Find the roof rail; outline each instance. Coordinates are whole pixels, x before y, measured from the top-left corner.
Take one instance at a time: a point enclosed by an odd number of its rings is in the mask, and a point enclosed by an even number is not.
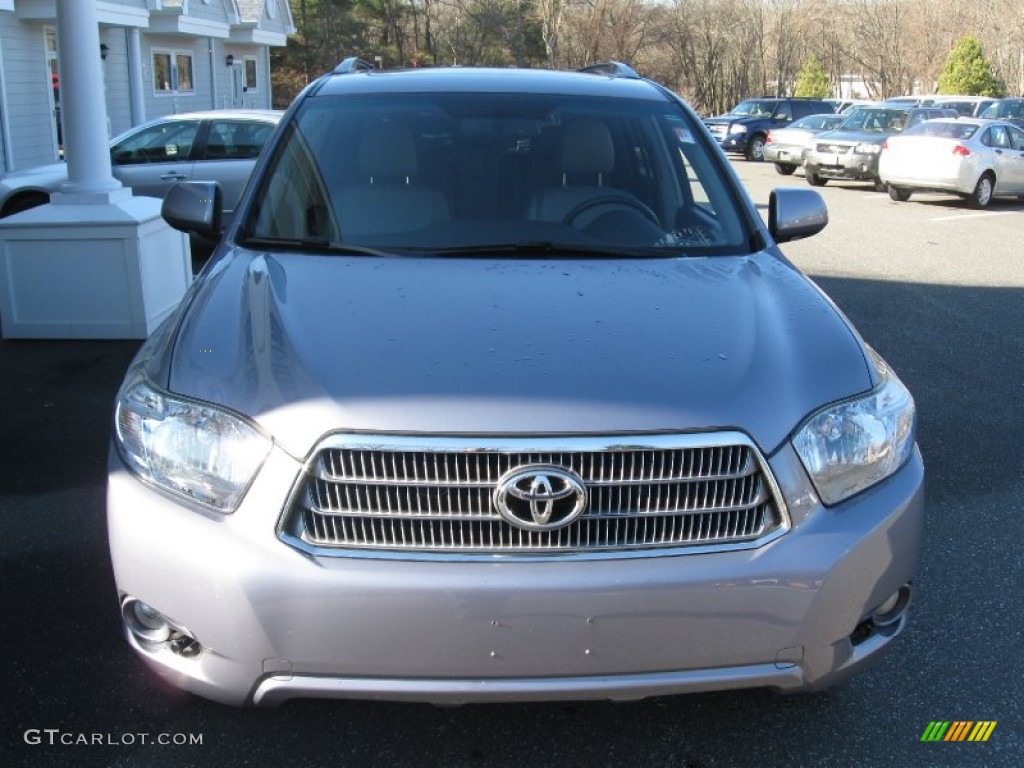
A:
[[[621,62],[615,61],[605,61],[586,66],[579,69],[577,71],[587,73],[621,77],[632,79],[642,79],[640,75],[631,67]]]
[[[373,64],[358,57],[350,57],[343,60],[333,71],[336,74],[344,74],[358,72],[364,72],[373,71],[375,68]]]

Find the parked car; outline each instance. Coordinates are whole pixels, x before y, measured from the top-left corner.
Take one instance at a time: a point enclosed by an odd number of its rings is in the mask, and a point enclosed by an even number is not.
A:
[[[885,98],[882,103],[889,106],[916,107],[921,105],[923,100],[926,97],[909,95],[905,95],[901,96],[896,96]]]
[[[829,113],[834,111],[831,104],[823,100],[796,98],[763,98],[745,100],[732,109],[728,114],[705,119],[704,123],[724,151],[741,154],[749,161],[762,161],[764,144],[769,130],[786,127],[794,120],[814,114]]]
[[[877,103],[867,99],[826,99],[833,107],[836,114],[847,114],[859,107]]]
[[[873,183],[878,192],[886,188],[878,175],[878,158],[886,140],[923,121],[943,117],[957,117],[956,111],[933,107],[925,108],[877,105],[856,109],[837,129],[818,134],[809,144],[805,153],[805,178],[811,186],[823,186],[831,179],[866,181]]]
[[[823,131],[834,129],[846,119],[845,115],[829,113],[809,116],[796,120],[786,128],[770,130],[767,136],[763,152],[764,160],[775,164],[775,170],[782,175],[792,175],[803,163],[803,153],[812,138]]]
[[[977,96],[938,95],[922,100],[922,106],[932,106],[955,109],[960,116],[978,116],[997,100],[993,97]]]
[[[1024,125],[1024,98],[1004,98],[990,105],[981,113],[980,117],[987,119],[996,119],[1009,121],[1018,125]]]
[[[672,92],[618,63],[569,72],[534,69],[423,68],[383,73],[351,59],[304,90],[259,161],[238,214],[174,315],[142,346],[117,397],[107,499],[110,548],[126,638],[145,663],[176,686],[231,704],[269,704],[296,697],[359,697],[447,702],[638,697],[743,686],[809,691],[840,681],[875,659],[905,627],[922,530],[923,479],[912,396],[817,286],[781,255],[777,244],[822,230],[828,210],[816,189],[775,189],[765,222],[695,113]],[[182,230],[217,231],[214,183],[181,183],[164,198],[165,219]]]
[[[1024,197],[1024,130],[1008,122],[961,118],[956,120],[944,119],[928,121],[888,140],[881,155],[879,173],[893,200],[907,201],[914,192],[924,191],[953,193],[967,199],[973,207],[984,208],[996,197]]]
[[[220,183],[223,195],[224,215],[230,218],[262,147],[274,130],[284,112],[267,110],[221,110],[170,115],[153,120],[122,133],[110,142],[112,175],[136,194],[161,198],[175,182],[183,180],[211,180]],[[57,191],[67,179],[67,165],[62,162],[9,173],[0,180],[0,216],[7,216],[48,202],[50,194]]]

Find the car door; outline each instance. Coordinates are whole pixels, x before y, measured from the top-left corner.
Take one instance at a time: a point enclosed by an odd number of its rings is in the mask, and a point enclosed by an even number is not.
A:
[[[162,198],[173,183],[192,179],[193,153],[201,121],[189,119],[172,119],[145,126],[118,141],[111,148],[112,174],[125,185],[132,188],[134,194]]]
[[[1007,192],[1019,195],[1024,195],[1024,131],[1014,126],[1005,126],[1011,147],[1006,153],[1008,157],[1007,166]]]
[[[197,181],[216,181],[221,185],[222,201],[226,223],[230,220],[238,201],[251,174],[260,151],[275,129],[274,123],[241,118],[217,118],[211,120],[203,145],[198,153],[193,172],[193,179]]]
[[[1019,184],[1018,176],[1022,171],[1018,163],[1020,152],[1012,149],[1010,135],[1006,125],[991,125],[982,138],[982,143],[989,147],[993,154],[993,165],[996,176],[996,190],[999,195],[1012,194]]]

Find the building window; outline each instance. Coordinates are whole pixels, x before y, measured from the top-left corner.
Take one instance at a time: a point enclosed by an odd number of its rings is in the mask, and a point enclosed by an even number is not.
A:
[[[194,93],[193,64],[193,57],[191,53],[178,51],[154,51],[152,56],[153,64],[153,78],[154,90],[156,94],[187,93]]]
[[[258,91],[257,62],[256,58],[247,56],[244,60],[244,75],[245,79],[244,83],[245,89],[247,93],[252,93]]]

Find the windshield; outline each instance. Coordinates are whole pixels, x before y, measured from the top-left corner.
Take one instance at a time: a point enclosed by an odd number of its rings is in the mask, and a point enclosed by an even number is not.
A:
[[[990,119],[1008,118],[1013,119],[1024,119],[1024,101],[1018,102],[1008,102],[996,103],[988,107],[980,117]]]
[[[736,253],[748,250],[751,224],[715,150],[689,115],[676,104],[662,99],[648,101],[544,94],[414,92],[309,97],[287,127],[261,182],[240,239],[262,247],[321,247],[351,254],[353,245],[382,252],[463,254],[588,252],[657,255]]]
[[[755,117],[770,117],[775,109],[777,102],[760,100],[748,100],[742,102],[733,109],[731,114],[735,115]]]
[[[901,109],[871,108],[859,108],[849,115],[838,128],[842,130],[887,133],[895,133],[902,132],[906,125],[909,111]]]
[[[844,115],[832,114],[818,114],[808,116],[797,120],[790,124],[789,128],[796,129],[825,130],[834,128],[840,124],[844,119]]]
[[[966,140],[975,134],[979,126],[972,123],[948,122],[932,120],[923,122],[907,131],[906,135],[926,136],[930,137],[947,138],[958,140]]]

